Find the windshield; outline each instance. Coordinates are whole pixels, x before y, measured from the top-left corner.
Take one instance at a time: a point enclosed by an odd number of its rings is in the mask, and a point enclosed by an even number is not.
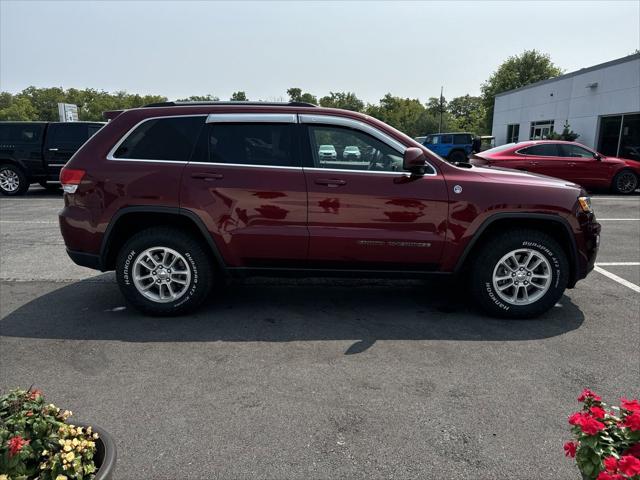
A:
[[[513,147],[517,143],[510,143],[503,145],[486,150],[481,153],[483,154],[488,154],[499,153],[509,149]]]

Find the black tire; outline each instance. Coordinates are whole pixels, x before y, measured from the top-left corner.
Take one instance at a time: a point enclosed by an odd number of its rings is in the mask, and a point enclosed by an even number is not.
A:
[[[569,277],[569,265],[565,251],[553,238],[537,230],[513,230],[487,239],[480,247],[471,253],[470,278],[470,289],[475,300],[484,311],[493,316],[504,318],[529,318],[537,316],[552,308],[561,297],[567,285]],[[547,263],[533,270],[533,277],[548,272],[550,276],[547,290],[535,288],[527,270],[519,273],[519,268],[514,268],[515,274],[508,270],[506,276],[516,277],[498,281],[497,286],[503,286],[510,282],[514,284],[519,280],[516,274],[523,275],[524,279],[520,279],[520,286],[507,288],[503,293],[499,293],[493,280],[494,269],[501,277],[499,262],[509,252],[524,250],[520,255],[524,266],[525,254],[536,255],[537,259],[544,258]],[[507,300],[502,296],[512,296],[517,289],[516,296],[524,301],[524,291],[530,290],[531,295],[541,295],[538,299],[526,304],[518,304]],[[535,279],[537,283],[546,281]],[[530,266],[535,264],[534,258]],[[526,281],[528,286],[524,287]]]
[[[155,227],[140,232],[132,237],[119,252],[116,264],[116,277],[121,291],[130,304],[145,314],[156,316],[172,316],[183,315],[199,307],[206,298],[210,291],[213,279],[213,263],[200,242],[187,234],[169,227]],[[171,249],[181,255],[184,261],[183,269],[190,270],[190,278],[183,294],[175,300],[164,303],[159,303],[144,296],[136,287],[133,276],[136,261],[146,250],[156,247]],[[150,294],[160,287],[152,285]]]
[[[0,167],[0,194],[7,196],[17,196],[25,194],[30,186],[26,175],[23,170],[19,166],[12,164],[2,164]],[[12,179],[11,183],[9,183],[10,179]]]
[[[464,151],[459,150],[455,150],[449,154],[448,159],[452,162],[460,163],[464,163],[468,162],[468,160],[467,156]]]
[[[639,180],[637,175],[633,171],[629,170],[622,170],[614,176],[612,183],[612,189],[614,193],[625,195],[633,194],[638,187]]]

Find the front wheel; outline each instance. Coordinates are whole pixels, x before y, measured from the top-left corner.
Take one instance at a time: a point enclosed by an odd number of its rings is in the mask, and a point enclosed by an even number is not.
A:
[[[552,237],[535,230],[516,230],[490,239],[472,254],[474,258],[470,259],[473,263],[470,270],[471,292],[481,308],[491,315],[506,318],[528,318],[538,316],[553,307],[563,294],[569,279],[569,266],[566,254],[562,248]]]
[[[165,227],[157,227],[145,230],[134,235],[119,252],[116,268],[117,281],[123,294],[132,305],[144,313],[159,316],[172,316],[184,314],[197,308],[205,299],[211,287],[213,270],[211,260],[199,242],[183,232]]]
[[[612,190],[616,193],[625,195],[632,194],[638,187],[638,177],[635,173],[630,170],[622,170],[615,175],[612,184]]]

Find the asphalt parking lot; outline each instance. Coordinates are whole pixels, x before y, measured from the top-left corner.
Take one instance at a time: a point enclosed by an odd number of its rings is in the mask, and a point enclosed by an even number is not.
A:
[[[146,319],[125,306],[112,274],[101,274],[73,265],[66,255],[56,220],[62,197],[34,188],[25,198],[0,198],[0,390],[34,384],[45,391],[51,401],[74,411],[76,418],[96,423],[112,433],[118,445],[117,479],[298,478],[356,477],[360,478],[517,479],[579,478],[574,462],[563,457],[562,443],[570,438],[566,420],[582,387],[590,387],[610,401],[640,393],[640,198],[599,195],[592,200],[603,229],[598,269],[562,298],[557,306],[540,319],[510,322],[484,317],[464,302],[464,293],[449,291],[450,286],[413,281],[301,280],[250,280],[234,283],[194,316],[180,319]]]

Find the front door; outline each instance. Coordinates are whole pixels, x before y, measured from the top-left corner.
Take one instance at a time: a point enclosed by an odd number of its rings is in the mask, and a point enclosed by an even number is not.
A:
[[[307,219],[307,191],[299,153],[296,114],[211,114],[208,118],[195,150],[183,173],[180,207],[196,212],[205,223],[228,267],[279,267],[300,266],[306,261],[308,244]]]
[[[367,269],[388,270],[414,268],[421,271],[433,268],[440,260],[446,233],[448,201],[445,183],[442,176],[430,165],[425,176],[413,177],[402,169],[402,155],[405,147],[379,130],[362,123],[342,118],[314,115],[300,115],[300,121],[305,125],[312,166],[304,168],[309,197],[308,220],[309,236],[309,262],[311,266],[322,268]],[[333,145],[338,157],[329,163],[319,156],[320,145]],[[360,152],[356,159],[351,152]]]
[[[566,165],[567,175],[575,182],[585,187],[589,188],[608,187],[610,182],[609,166],[604,162],[597,160],[593,152],[579,145],[571,144],[559,144],[561,154]]]

